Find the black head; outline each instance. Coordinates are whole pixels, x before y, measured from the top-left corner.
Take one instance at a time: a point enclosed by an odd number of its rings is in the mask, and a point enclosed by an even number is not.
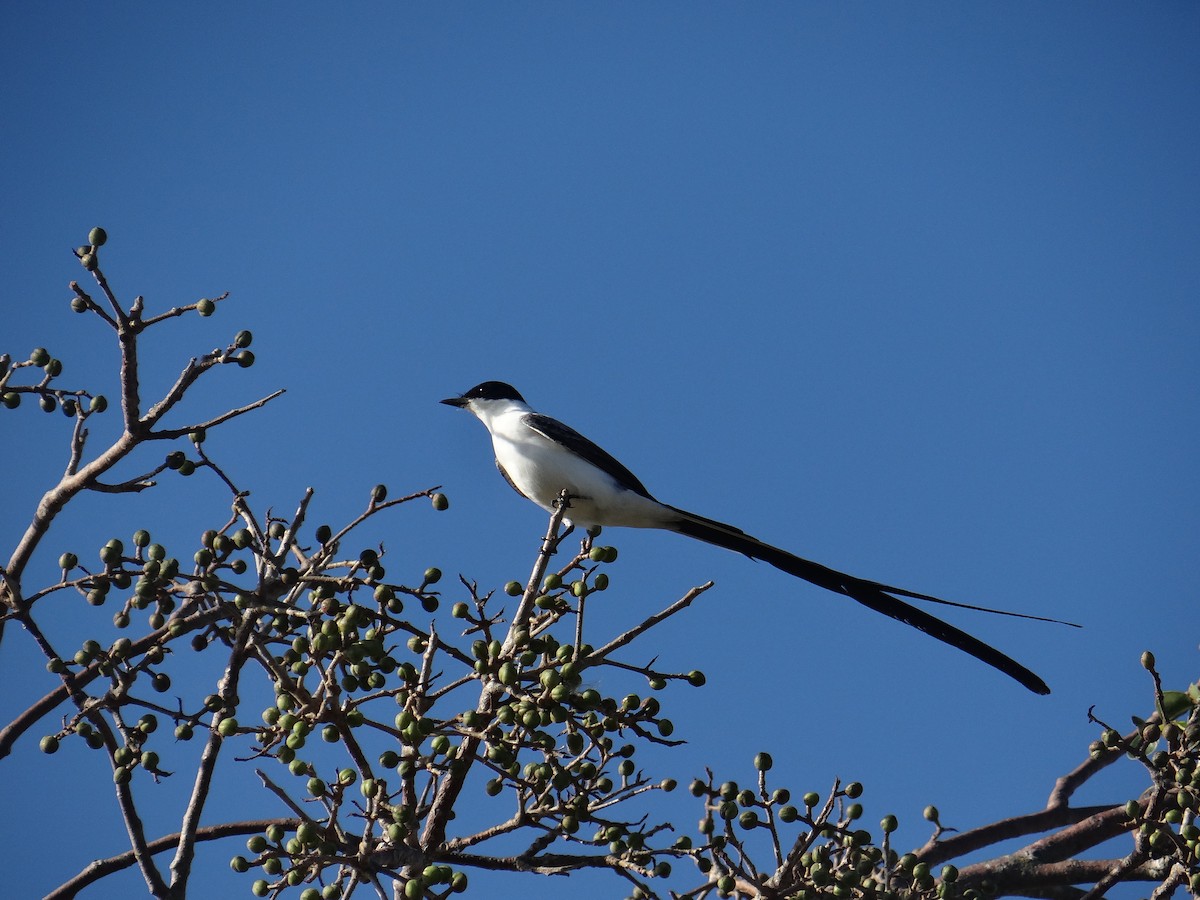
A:
[[[444,399],[440,403],[458,407],[464,407],[472,400],[512,400],[524,403],[524,399],[516,389],[507,383],[496,381],[487,381],[473,387],[459,397]]]

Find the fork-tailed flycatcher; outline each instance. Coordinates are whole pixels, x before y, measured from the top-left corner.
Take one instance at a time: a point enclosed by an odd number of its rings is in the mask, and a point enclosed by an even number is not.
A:
[[[663,529],[723,547],[766,562],[783,571],[831,591],[851,597],[867,607],[909,625],[967,653],[1005,673],[1035,693],[1047,694],[1051,691],[1041,678],[1003,653],[964,632],[903,601],[898,596],[1034,619],[1038,617],[960,604],[842,573],[765,543],[732,526],[670,506],[655,499],[636,476],[610,454],[562,422],[532,410],[520,393],[507,383],[490,381],[477,385],[459,397],[444,399],[441,403],[468,410],[482,422],[491,435],[497,466],[507,482],[519,493],[551,513],[564,489],[569,493],[568,520],[581,527],[620,526]]]

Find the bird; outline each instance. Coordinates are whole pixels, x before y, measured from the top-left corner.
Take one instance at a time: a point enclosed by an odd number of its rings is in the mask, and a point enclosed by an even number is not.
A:
[[[568,493],[566,519],[570,525],[588,528],[615,526],[666,530],[746,555],[827,590],[848,597],[873,610],[919,630],[986,663],[1040,696],[1051,693],[1048,685],[1032,671],[995,648],[900,598],[909,599],[1067,625],[1074,623],[946,600],[844,573],[766,543],[733,526],[670,505],[656,499],[628,468],[605,450],[563,422],[533,410],[513,385],[499,381],[484,381],[457,397],[446,398],[439,403],[470,411],[489,431],[499,472],[514,490],[546,511],[554,512],[564,490]]]

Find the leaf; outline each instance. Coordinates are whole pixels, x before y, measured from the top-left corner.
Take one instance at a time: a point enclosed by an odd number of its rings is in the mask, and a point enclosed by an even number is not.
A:
[[[1193,706],[1193,701],[1186,692],[1174,691],[1164,691],[1162,702],[1164,716],[1167,721],[1178,719],[1189,713]]]

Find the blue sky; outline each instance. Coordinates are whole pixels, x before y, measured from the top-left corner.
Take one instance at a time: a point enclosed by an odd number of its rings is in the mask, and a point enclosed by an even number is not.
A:
[[[868,822],[895,811],[905,844],[924,842],[920,808],[933,801],[961,828],[1037,807],[1094,736],[1087,708],[1118,723],[1148,710],[1149,686],[1137,656],[1150,647],[1172,685],[1196,678],[1200,294],[1200,12],[1194,4],[707,4],[299,5],[28,5],[5,16],[11,45],[0,62],[4,132],[0,225],[5,295],[0,351],[48,346],[74,376],[112,392],[114,347],[96,325],[68,311],[66,283],[82,274],[68,252],[98,223],[110,232],[104,267],[118,292],[161,308],[231,291],[215,317],[175,322],[146,353],[150,391],[164,387],[188,359],[251,327],[259,362],[251,371],[223,372],[195,399],[198,414],[286,387],[285,398],[211,439],[262,507],[291,508],[310,484],[328,521],[353,516],[376,481],[397,492],[444,484],[453,504],[446,516],[405,510],[380,530],[415,573],[432,563],[492,586],[527,573],[545,519],[497,478],[481,427],[435,402],[490,377],[513,382],[537,408],[568,421],[619,456],[658,496],[835,567],[942,596],[1080,621],[1082,632],[964,613],[953,620],[1031,666],[1055,691],[1038,699],[968,657],[767,567],[669,535],[610,532],[622,552],[606,599],[613,627],[636,620],[711,577],[718,586],[644,648],[674,667],[708,672],[705,690],[667,694],[687,747],[653,762],[684,780],[710,764],[720,777],[747,778],[755,751],[772,750],[780,784],[822,791],[836,775],[865,781]],[[42,563],[144,525],[169,534],[179,508],[217,519],[227,507],[214,484],[171,484],[130,504],[91,499],[47,542]],[[64,421],[23,408],[0,416],[6,547],[66,460]],[[11,808],[44,806],[47,779],[86,778],[93,756],[41,758],[31,740],[17,757],[31,777],[9,783]],[[26,637],[10,633],[0,659],[6,685],[2,720],[52,686]],[[15,870],[17,896],[37,896],[122,840],[57,848],[57,864]],[[6,815],[0,829],[12,854],[43,854],[51,823]],[[234,845],[209,854],[198,895],[249,889],[226,865]],[[613,882],[572,878],[579,896],[614,897]],[[666,814],[686,831],[699,812],[679,797]],[[1140,784],[1115,780],[1089,800],[1122,800]],[[524,883],[523,897],[561,897],[562,883]],[[87,627],[84,613],[63,607],[63,629]],[[171,827],[171,787],[162,789],[163,827]]]

